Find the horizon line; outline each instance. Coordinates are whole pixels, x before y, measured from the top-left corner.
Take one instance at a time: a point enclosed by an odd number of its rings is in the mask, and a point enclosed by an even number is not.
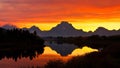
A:
[[[39,25],[34,24],[28,27],[26,26],[22,27],[18,27],[17,25],[6,23],[8,24],[0,25],[0,27],[6,26],[9,25],[7,26],[12,26],[19,29],[25,28],[29,29],[34,26],[39,28],[39,30],[44,31],[49,31],[53,29],[51,28],[53,28],[62,23],[63,22],[65,22],[72,25],[76,30],[81,30],[85,32],[93,32],[97,30],[97,29],[101,27],[106,29],[110,31],[115,30],[117,31],[120,30],[120,28],[116,29],[112,28],[114,29],[110,29],[103,26],[99,26],[97,27],[93,30],[87,30],[87,31],[83,29],[85,28],[80,28],[80,29],[75,27],[73,24],[67,21],[62,21],[59,23],[55,23],[55,26],[51,27],[50,28],[50,29],[40,29],[42,28],[38,26],[42,24],[45,26],[49,26],[51,23],[47,25],[44,25],[47,23],[39,23]],[[82,24],[77,24],[80,25]],[[89,25],[89,27],[90,27],[90,26]]]

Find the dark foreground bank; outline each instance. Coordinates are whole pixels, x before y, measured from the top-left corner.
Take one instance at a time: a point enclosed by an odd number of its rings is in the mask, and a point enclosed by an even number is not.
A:
[[[31,33],[28,32],[30,31],[24,30],[19,29],[7,30],[0,28],[0,59],[7,57],[8,58],[14,58],[12,59],[17,60],[17,58],[25,57],[29,57],[31,59],[35,57],[36,55],[36,51],[37,53],[38,54],[42,54],[44,49],[43,50],[44,46],[44,40],[37,36],[36,33],[37,32]]]

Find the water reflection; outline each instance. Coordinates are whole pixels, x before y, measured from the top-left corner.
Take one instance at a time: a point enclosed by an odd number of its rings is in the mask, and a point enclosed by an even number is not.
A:
[[[10,50],[10,51],[6,49],[7,50],[0,50],[0,55],[1,53],[0,58],[1,58],[0,63],[0,67],[5,68],[28,68],[34,66],[34,67],[39,66],[40,66],[40,67],[45,65],[49,60],[53,60],[60,59],[64,61],[65,62],[67,61],[74,56],[79,55],[83,55],[90,52],[97,51],[97,49],[93,49],[89,47],[86,46],[82,48],[78,48],[78,47],[72,44],[59,44],[54,43],[46,45],[46,47],[44,47],[44,49],[40,50],[42,49],[38,47],[36,48],[32,48],[25,50],[18,49],[16,50]],[[14,61],[18,60],[17,61],[17,62]],[[44,52],[42,51],[44,50]],[[31,59],[33,60],[30,60]]]
[[[26,59],[27,57],[31,60],[37,56],[37,55],[42,54],[44,50],[42,46],[36,46],[38,47],[34,47],[22,48],[13,48],[9,49],[11,48],[6,48],[0,49],[0,60],[4,58],[11,59],[11,58],[16,61],[18,60],[16,59],[20,59],[25,57]]]
[[[98,51],[97,49],[93,49],[89,47],[85,46],[81,48],[77,48],[73,50],[71,54],[68,53],[67,56],[72,56],[85,55],[87,53]],[[50,46],[46,46],[44,49],[44,51],[42,55],[60,55],[63,56],[61,54],[57,53],[57,50],[53,50]],[[62,48],[61,46],[60,50]],[[69,49],[70,48],[66,49],[69,50]],[[63,52],[63,51],[62,50],[62,52]]]
[[[49,46],[45,46],[47,47],[44,47],[44,51],[43,54],[46,55],[58,55],[58,53],[54,50],[52,50]]]
[[[47,42],[44,44],[48,46],[53,50],[54,50],[59,54],[62,56],[66,56],[72,53],[74,49],[75,50],[77,48],[79,48],[73,44],[69,44],[63,43],[64,44],[59,44],[52,42],[53,43],[49,42]]]
[[[72,58],[73,56],[82,55],[86,55],[84,54],[88,53],[96,51],[99,51],[97,49],[93,49],[89,47],[85,46],[82,48],[78,48],[74,49],[72,53],[66,56],[60,56],[62,55],[56,52],[58,51],[53,50],[50,46],[46,46],[44,49],[44,50],[43,54],[38,56],[36,59],[37,60],[42,62],[41,65],[45,65],[49,60],[55,60],[60,59],[64,61],[65,62]],[[64,44],[63,43],[63,45],[64,45]],[[69,50],[69,47],[68,48]],[[61,48],[60,47],[60,49],[61,49]]]
[[[87,53],[98,51],[97,49],[93,49],[89,47],[85,46],[84,47],[75,49],[71,54],[72,56],[85,55]]]
[[[47,48],[49,48],[49,49],[45,49],[45,50],[50,50],[50,48],[52,49],[52,51],[54,50],[54,53],[56,51],[58,54],[60,54],[61,56],[68,56],[68,55],[76,56],[76,55],[83,55],[87,53],[94,52],[94,51],[98,51],[97,49],[92,49],[93,48],[87,47],[87,46],[84,46],[85,47],[79,48],[76,45],[73,44],[66,44],[66,43],[63,43],[63,44],[58,44],[53,42],[51,44],[50,42],[46,42]],[[49,52],[48,54],[50,53],[50,54],[53,53],[51,51],[46,51]],[[48,46],[50,46],[48,47]],[[49,47],[51,47],[49,48]]]

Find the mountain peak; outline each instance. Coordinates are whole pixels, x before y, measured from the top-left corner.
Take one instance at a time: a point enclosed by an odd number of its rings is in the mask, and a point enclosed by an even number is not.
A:
[[[70,23],[66,21],[61,21],[61,23],[59,24],[64,25],[70,25]]]
[[[55,30],[62,31],[68,31],[72,30],[72,31],[76,29],[71,25],[73,24],[70,24],[70,23],[66,21],[62,21],[61,23],[56,26],[57,27],[52,28],[52,31],[57,31]]]
[[[32,34],[35,30],[37,32],[41,31],[37,26],[33,26],[29,28],[29,30]]]
[[[1,27],[4,29],[9,29],[9,30],[17,28],[16,26],[8,24],[4,25]]]
[[[60,25],[73,25],[67,21],[61,21]]]
[[[36,29],[34,30],[39,29],[38,27],[34,25],[35,26],[30,27],[30,29]]]
[[[95,30],[98,31],[107,31],[109,30],[103,27],[99,27]]]

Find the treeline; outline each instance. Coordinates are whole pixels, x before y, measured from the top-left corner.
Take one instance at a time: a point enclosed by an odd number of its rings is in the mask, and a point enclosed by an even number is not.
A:
[[[22,56],[23,57],[30,57],[31,60],[34,56],[35,58],[36,52],[39,54],[41,54],[42,53],[44,49],[43,49],[45,45],[44,44],[44,40],[38,36],[37,37],[36,32],[32,33],[31,34],[28,30],[16,29],[8,30],[1,28],[0,29],[0,52],[1,56],[0,54],[0,59],[5,58],[3,57],[12,58],[16,60],[17,58]]]
[[[109,46],[110,45],[116,45],[120,44],[120,35],[112,36],[106,36],[92,35],[94,36],[82,37],[83,36],[77,37],[66,37],[68,38],[64,37],[57,37],[53,38],[53,37],[44,38],[48,41],[55,41],[55,42],[60,44],[65,43],[75,44],[76,45],[80,47],[87,46],[94,48],[105,48]]]
[[[41,45],[41,47],[44,43],[44,40],[37,36],[36,33],[37,32],[31,33],[27,30],[18,29],[8,30],[7,30],[0,28],[0,45],[12,45],[16,44],[17,45],[22,45],[20,46],[28,44],[26,45]]]

